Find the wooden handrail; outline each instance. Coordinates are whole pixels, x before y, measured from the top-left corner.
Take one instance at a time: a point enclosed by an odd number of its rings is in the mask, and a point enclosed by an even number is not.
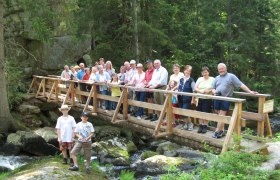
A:
[[[245,92],[238,92],[234,91],[234,94],[237,95],[241,96],[254,97],[271,97],[271,94],[263,94],[257,93],[259,94],[253,94]]]
[[[119,85],[112,84],[108,83],[107,85],[111,87],[115,87],[126,88],[131,90],[149,92],[158,92],[166,94],[174,94],[186,96],[194,96],[194,97],[207,99],[220,100],[232,102],[243,102],[247,101],[245,99],[228,97],[219,96],[207,95],[195,93],[179,92],[164,90],[157,89],[141,88],[136,88],[131,86]],[[99,85],[106,85],[104,84],[106,83],[94,82],[88,82],[73,80],[69,80],[57,78],[48,77],[42,76],[38,76],[34,75],[33,77],[35,77],[43,79],[56,80],[60,80],[65,82],[69,82],[82,83],[92,85],[94,84]]]

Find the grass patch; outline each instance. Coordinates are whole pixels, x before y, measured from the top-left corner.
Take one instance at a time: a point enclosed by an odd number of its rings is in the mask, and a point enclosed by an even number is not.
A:
[[[16,169],[10,172],[0,174],[0,180],[8,179],[11,178],[22,175],[27,174],[31,172],[35,172],[35,173],[41,170],[45,167],[54,167],[54,170],[50,172],[50,173],[64,177],[67,177],[67,179],[94,179],[103,180],[107,179],[105,174],[102,173],[98,168],[99,165],[97,163],[93,163],[91,164],[92,170],[91,174],[86,174],[86,170],[84,164],[83,166],[83,161],[82,157],[79,157],[79,166],[80,170],[77,173],[73,174],[73,172],[68,170],[69,166],[61,164],[62,160],[62,156],[55,156],[53,157],[45,157],[41,159],[37,160],[35,160],[26,165]]]

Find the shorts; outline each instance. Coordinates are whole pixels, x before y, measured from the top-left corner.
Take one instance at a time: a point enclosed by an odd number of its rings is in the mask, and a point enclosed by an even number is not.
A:
[[[84,154],[84,158],[87,160],[90,160],[91,156],[91,147],[92,143],[90,142],[80,142],[76,143],[71,152],[71,153],[76,154],[80,152],[83,147]]]
[[[229,111],[230,103],[231,102],[219,100],[214,100],[214,110],[216,110]]]
[[[152,92],[146,92],[146,96],[147,100],[149,98],[154,98],[154,96]]]
[[[61,142],[60,144],[59,142],[60,151],[67,150],[67,149],[71,151],[73,149],[74,145],[74,143],[72,142]]]
[[[162,105],[163,103],[164,105],[165,98],[164,94],[161,92],[154,92],[153,94],[155,103],[158,104]],[[166,88],[166,86],[161,86],[160,88],[156,88],[160,90],[165,90]]]
[[[212,111],[212,100],[208,99],[199,99],[198,102],[197,110],[201,112],[211,113]]]

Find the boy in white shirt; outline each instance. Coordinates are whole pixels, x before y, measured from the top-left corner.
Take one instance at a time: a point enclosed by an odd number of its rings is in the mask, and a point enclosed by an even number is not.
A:
[[[58,140],[61,152],[62,152],[64,159],[62,163],[63,164],[67,164],[67,160],[73,147],[73,141],[75,136],[74,132],[76,125],[75,119],[72,116],[68,115],[68,113],[71,108],[66,105],[62,105],[59,109],[62,113],[63,115],[58,118],[57,121],[56,127],[58,136]],[[70,164],[74,163],[73,162],[72,158],[70,156]]]
[[[79,169],[77,161],[77,152],[78,154],[83,147],[84,154],[84,158],[86,159],[86,171],[89,175],[90,171],[90,165],[91,151],[91,147],[92,143],[91,138],[92,137],[94,133],[94,129],[92,123],[88,122],[88,114],[85,112],[84,111],[81,115],[81,117],[82,121],[78,123],[75,130],[75,134],[78,138],[78,141],[71,152],[72,159],[73,157],[74,164],[73,166],[69,168],[69,170],[76,171],[80,170]]]

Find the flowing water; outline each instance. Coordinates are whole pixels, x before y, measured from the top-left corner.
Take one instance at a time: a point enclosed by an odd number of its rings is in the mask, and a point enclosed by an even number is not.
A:
[[[27,164],[28,163],[33,160],[34,160],[34,157],[24,156],[4,156],[0,155],[0,167],[2,171],[8,171],[13,170]]]

